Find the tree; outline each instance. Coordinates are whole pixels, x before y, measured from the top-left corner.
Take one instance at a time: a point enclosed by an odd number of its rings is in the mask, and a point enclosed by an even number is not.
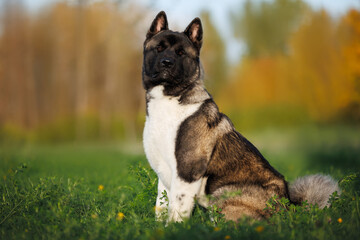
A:
[[[120,137],[135,137],[141,131],[136,124],[139,117],[139,112],[143,113],[144,95],[141,84],[141,54],[142,38],[137,33],[138,22],[142,20],[143,10],[132,11],[107,1],[88,4],[86,0],[79,0],[76,5],[63,2],[59,2],[30,16],[17,4],[8,4],[1,21],[2,29],[0,40],[0,128],[9,123],[19,128],[26,128],[44,133],[43,140],[56,139],[93,138],[100,136],[105,138]]]
[[[303,24],[293,36],[291,40],[292,52],[292,60],[293,78],[297,84],[296,86],[297,92],[312,114],[318,118],[326,119],[335,113],[340,108],[346,105],[352,97],[353,88],[349,78],[345,73],[346,66],[341,51],[342,46],[336,31],[336,24],[324,10],[313,13],[307,22]]]
[[[339,36],[341,45],[341,54],[344,59],[345,75],[349,80],[349,84],[353,91],[350,91],[346,94],[350,95],[350,99],[346,106],[341,109],[339,113],[342,119],[348,122],[354,122],[358,124],[360,123],[360,23],[360,11],[351,8],[345,16],[343,16],[338,27],[337,32],[337,36]]]
[[[221,35],[211,21],[209,13],[203,12],[201,15],[202,22],[204,26],[203,49],[202,48],[201,59],[204,67],[205,73],[205,84],[210,93],[215,96],[221,88],[227,81],[228,74],[225,45]]]
[[[233,27],[236,37],[244,41],[247,47],[247,56],[251,57],[270,56],[276,54],[288,54],[288,40],[292,32],[294,32],[299,24],[304,12],[309,8],[300,0],[286,0],[264,1],[259,4],[249,0],[247,0],[242,15],[232,15],[233,21]]]

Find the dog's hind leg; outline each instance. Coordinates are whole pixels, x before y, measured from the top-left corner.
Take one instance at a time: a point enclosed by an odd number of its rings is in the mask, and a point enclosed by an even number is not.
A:
[[[226,220],[231,220],[236,222],[239,219],[246,216],[259,220],[269,217],[268,213],[264,209],[266,206],[266,201],[276,193],[269,191],[260,186],[254,185],[248,185],[240,188],[233,186],[228,186],[220,188],[213,193],[213,197],[216,199],[212,203],[217,205],[221,210],[221,212]],[[238,191],[240,193],[233,194]]]

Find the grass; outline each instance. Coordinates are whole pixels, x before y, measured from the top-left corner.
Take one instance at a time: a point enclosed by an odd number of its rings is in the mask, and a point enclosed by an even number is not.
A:
[[[214,209],[205,210],[196,205],[191,219],[181,223],[172,223],[166,228],[163,223],[154,221],[154,210],[157,179],[155,173],[150,169],[145,157],[140,150],[129,152],[130,148],[120,144],[74,144],[19,146],[2,145],[0,152],[0,228],[0,239],[225,239],[356,239],[360,239],[360,176],[357,172],[360,168],[360,130],[344,126],[318,127],[309,126],[296,129],[272,130],[244,133],[264,154],[271,163],[291,181],[301,175],[318,172],[328,173],[339,179],[343,192],[340,197],[332,196],[332,207],[321,210],[314,206],[293,206],[283,199],[270,199],[268,209],[281,209],[266,221],[256,221],[244,218],[237,223],[224,221]],[[214,221],[209,220],[211,210]]]

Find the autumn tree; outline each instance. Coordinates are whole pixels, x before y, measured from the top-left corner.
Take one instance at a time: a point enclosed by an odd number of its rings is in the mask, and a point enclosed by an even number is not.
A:
[[[313,13],[309,19],[300,28],[294,35],[291,40],[292,50],[292,59],[293,78],[296,83],[296,87],[297,93],[301,98],[313,115],[318,118],[327,118],[334,114],[337,110],[345,106],[352,98],[354,89],[349,78],[346,73],[346,65],[341,50],[343,46],[340,41],[340,37],[337,33],[336,22],[323,10],[318,12]]]
[[[302,111],[317,121],[327,121],[331,119],[337,119],[340,114],[343,120],[349,118],[360,120],[360,99],[359,66],[360,32],[359,25],[360,15],[357,10],[350,10],[342,19],[332,18],[325,10],[315,11],[310,11],[299,1],[282,1],[278,0],[254,6],[250,1],[246,2],[244,13],[233,26],[243,26],[243,30],[239,34],[247,45],[248,52],[234,69],[232,81],[221,94],[221,99],[225,104],[237,108],[257,109],[279,106],[283,109],[284,114],[295,109]],[[280,19],[288,24],[283,25],[277,22]],[[287,15],[287,11],[294,14]]]
[[[5,124],[17,125],[27,129],[38,123],[38,110],[36,104],[36,85],[35,80],[32,76],[29,64],[31,60],[32,52],[29,46],[32,44],[30,40],[31,32],[29,31],[30,25],[30,18],[22,6],[19,1],[6,1],[4,4],[4,10],[1,19],[1,23],[2,31],[0,41],[0,49],[1,53],[0,58],[0,123]],[[7,122],[6,119],[12,119]]]
[[[233,81],[222,95],[224,99],[229,98],[233,99],[225,101],[235,103],[240,107],[264,107],[273,104],[279,104],[288,105],[294,101],[293,94],[289,87],[291,84],[287,63],[288,57],[291,53],[289,49],[289,40],[292,33],[296,31],[302,20],[308,8],[302,1],[298,0],[274,0],[276,1],[256,3],[250,1],[246,1],[242,12],[237,15],[233,15],[233,28],[237,38],[246,44],[246,52],[232,73]]]
[[[284,54],[288,52],[288,42],[290,34],[296,30],[304,13],[308,8],[304,2],[300,0],[280,0],[256,2],[248,0],[244,3],[243,9],[244,10],[232,15],[235,36],[245,43],[247,50],[246,54],[250,57],[269,56],[276,54]]]
[[[340,110],[340,114],[344,120],[353,122],[360,123],[360,23],[360,14],[359,10],[352,9],[344,16],[343,16],[336,32],[340,39],[341,47],[341,53],[344,60],[345,75],[349,80],[349,85],[353,89],[346,94],[350,95],[348,104]]]
[[[136,125],[139,113],[143,113],[143,92],[141,84],[141,52],[142,40],[136,30],[142,18],[142,10],[129,11],[119,3],[112,3],[108,1],[92,3],[82,0],[74,4],[59,2],[35,14],[29,15],[23,9],[20,4],[9,4],[1,19],[2,31],[0,38],[0,99],[0,130],[10,124],[20,128],[27,128],[32,131],[36,130],[45,139],[69,139],[128,137],[133,138],[141,132],[140,128]]]
[[[201,56],[202,63],[204,67],[205,80],[205,84],[210,93],[216,96],[222,86],[226,84],[228,76],[228,65],[226,57],[226,51],[225,47],[224,40],[220,33],[214,25],[211,20],[210,14],[206,12],[201,13],[201,17],[204,29],[203,46]]]

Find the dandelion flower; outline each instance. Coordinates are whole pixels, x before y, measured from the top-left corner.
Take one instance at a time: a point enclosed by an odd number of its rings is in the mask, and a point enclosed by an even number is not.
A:
[[[221,229],[218,227],[214,227],[213,231],[214,230],[215,231],[219,231]]]
[[[226,240],[231,239],[231,236],[227,235],[226,235],[224,239],[228,239]]]
[[[120,212],[119,212],[116,217],[116,218],[118,221],[122,221],[124,217],[124,213]]]
[[[342,223],[343,219],[342,221],[342,218],[339,218],[337,219],[338,223]]]
[[[97,214],[93,214],[90,216],[94,219],[95,219],[99,216]]]
[[[98,188],[99,191],[101,191],[105,188],[104,187],[103,185],[99,185]]]
[[[255,231],[260,233],[261,232],[265,229],[264,228],[263,226],[257,226],[255,229]]]

